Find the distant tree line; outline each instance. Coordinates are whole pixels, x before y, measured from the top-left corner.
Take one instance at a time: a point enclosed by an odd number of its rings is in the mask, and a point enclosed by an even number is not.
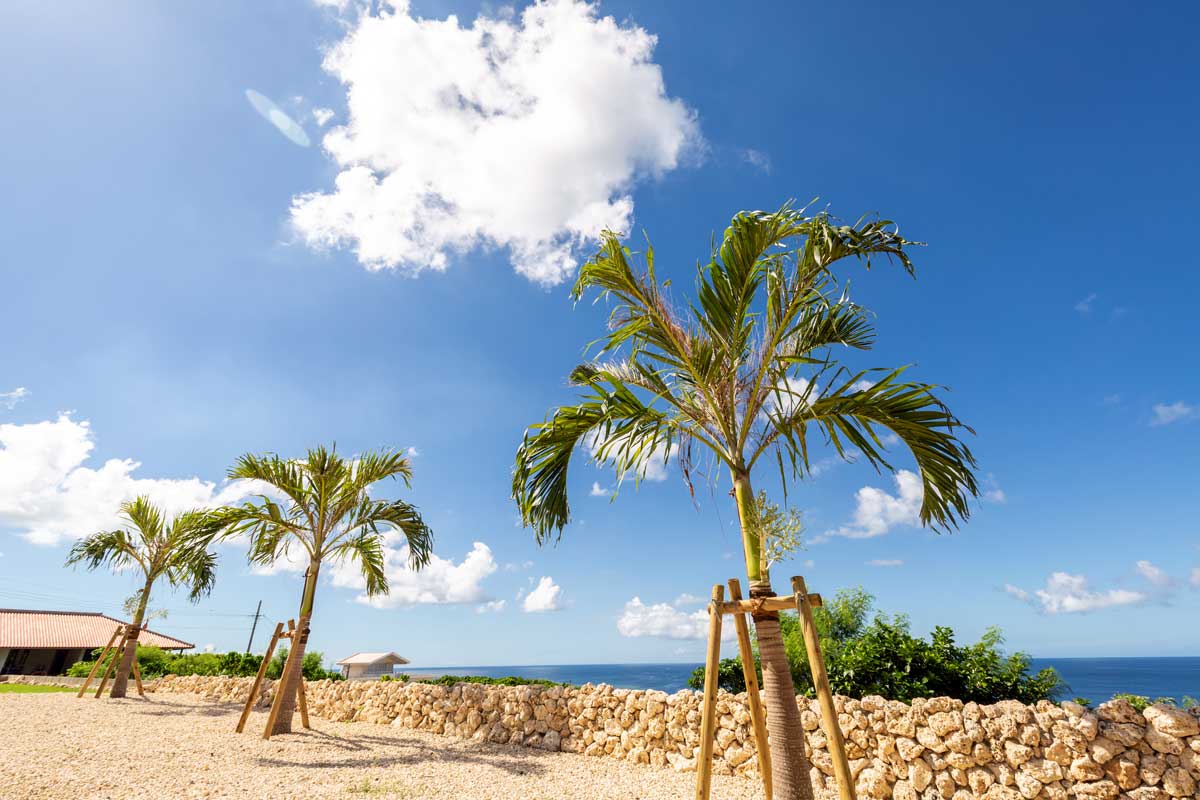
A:
[[[144,679],[154,679],[168,674],[179,675],[231,676],[255,676],[261,664],[262,656],[236,652],[220,653],[173,654],[154,646],[138,645],[137,650],[137,660]],[[341,673],[324,669],[322,652],[309,650],[302,660],[302,675],[307,680],[319,680],[324,679],[343,680]],[[268,665],[266,677],[273,680],[279,680],[288,655],[287,648],[279,648]],[[92,652],[91,659],[78,662],[68,669],[67,674],[71,676],[86,677],[101,654],[101,648]],[[97,674],[102,674],[112,656],[110,655]]]

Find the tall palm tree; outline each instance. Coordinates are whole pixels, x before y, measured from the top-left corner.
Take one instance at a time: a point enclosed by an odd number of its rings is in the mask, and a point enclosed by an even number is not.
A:
[[[969,515],[969,498],[977,494],[973,456],[957,434],[964,426],[934,394],[935,386],[901,380],[905,369],[850,371],[832,359],[833,346],[869,350],[875,336],[867,311],[850,301],[831,271],[837,262],[852,257],[868,267],[882,256],[914,273],[906,248],[912,246],[889,221],[861,219],[853,225],[839,224],[825,212],[810,214],[787,205],[775,212],[742,212],[734,218],[708,263],[698,268],[696,303],[679,308],[668,296],[669,283],[655,277],[653,248],[646,249],[644,273],[630,265],[634,256],[611,231],[604,234],[599,252],[581,269],[572,293],[576,302],[591,288],[615,304],[596,360],[575,367],[569,378],[582,392],[580,403],[562,407],[527,431],[517,454],[512,491],[526,525],[532,527],[540,544],[561,533],[571,517],[566,488],[571,455],[583,444],[598,461],[612,463],[621,475],[643,471],[650,459],[666,460],[675,452],[690,490],[699,453],[708,453],[707,464],[729,473],[740,522],[746,569],[753,598],[774,594],[763,566],[751,476],[764,460],[774,461],[783,484],[812,475],[808,433],[816,429],[843,459],[861,457],[878,469],[892,469],[880,433],[890,429],[913,455],[924,487],[920,521],[934,528],[952,528]],[[776,613],[754,614],[762,665],[776,800],[811,799],[802,728]]]
[[[111,691],[111,697],[125,697],[130,673],[136,653],[137,642],[153,586],[159,578],[165,578],[172,587],[187,589],[192,603],[210,593],[215,583],[216,556],[207,549],[216,531],[208,514],[198,510],[188,511],[166,522],[163,512],[145,496],[140,496],[133,501],[123,503],[119,509],[127,525],[116,530],[99,532],[77,542],[71,550],[67,565],[84,562],[90,570],[107,563],[113,570],[138,569],[144,584],[137,595],[130,634],[122,654]]]
[[[267,495],[217,513],[226,537],[244,533],[249,535],[249,561],[267,567],[298,546],[308,562],[298,616],[298,627],[279,685],[282,692],[280,710],[272,733],[290,732],[321,564],[350,558],[359,564],[368,596],[388,593],[384,549],[386,532],[397,529],[406,539],[412,568],[425,567],[431,555],[432,534],[415,507],[405,502],[373,499],[368,493],[373,484],[387,478],[401,478],[407,488],[411,486],[412,466],[403,454],[391,451],[371,452],[346,461],[333,448],[318,447],[309,450],[303,460],[289,460],[274,454],[241,456],[228,473],[230,478],[263,481],[282,496],[282,505]]]

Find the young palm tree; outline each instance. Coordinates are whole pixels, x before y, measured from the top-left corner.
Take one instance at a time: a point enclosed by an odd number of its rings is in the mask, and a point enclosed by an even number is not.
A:
[[[137,642],[153,586],[163,576],[171,586],[187,588],[192,603],[210,593],[215,583],[216,556],[207,549],[216,531],[208,514],[202,511],[188,511],[166,523],[162,511],[144,495],[121,505],[121,512],[128,525],[120,529],[99,532],[77,542],[72,549],[66,564],[86,563],[89,570],[107,563],[113,569],[138,568],[144,584],[136,596],[136,604],[131,623],[132,630],[121,657],[111,691],[111,697],[126,697],[128,679],[136,653]]]
[[[933,385],[902,381],[903,369],[852,372],[836,364],[830,351],[835,344],[866,351],[875,334],[866,311],[850,301],[830,271],[837,261],[855,257],[869,269],[873,258],[886,257],[913,273],[904,240],[889,221],[860,219],[855,225],[838,225],[826,212],[810,215],[787,206],[776,212],[744,212],[735,217],[709,262],[698,269],[697,302],[680,309],[667,296],[669,281],[657,282],[652,248],[645,253],[646,272],[639,275],[631,265],[632,254],[608,231],[596,256],[582,267],[572,294],[576,301],[592,288],[615,302],[607,334],[599,341],[601,359],[575,367],[570,380],[584,392],[579,404],[562,407],[527,431],[517,453],[512,489],[525,524],[532,527],[540,544],[561,532],[570,519],[566,480],[572,455],[582,443],[599,461],[612,463],[620,474],[643,471],[650,458],[667,459],[675,452],[690,490],[698,448],[720,472],[728,470],[739,515],[746,568],[753,598],[774,594],[763,566],[751,476],[764,460],[775,462],[784,483],[811,475],[809,433],[817,430],[843,458],[861,457],[877,468],[892,469],[880,431],[891,430],[913,455],[924,486],[920,520],[933,528],[953,527],[969,515],[969,499],[977,494],[973,457],[956,433],[966,427],[935,397]],[[754,615],[763,672],[776,800],[812,798],[802,729],[776,613]]]
[[[243,455],[229,472],[229,478],[264,481],[284,497],[283,505],[264,495],[241,506],[223,509],[218,515],[226,537],[246,533],[250,539],[249,561],[266,567],[287,554],[291,547],[299,547],[308,562],[298,616],[298,627],[279,685],[282,692],[280,710],[272,733],[290,732],[320,568],[328,560],[354,559],[361,568],[368,596],[388,593],[383,545],[386,530],[398,530],[407,540],[411,567],[424,567],[430,559],[432,534],[414,506],[404,502],[373,499],[368,492],[372,485],[386,478],[400,478],[411,487],[412,465],[400,452],[367,453],[347,462],[333,450],[319,447],[309,450],[304,460],[288,460],[275,455]]]

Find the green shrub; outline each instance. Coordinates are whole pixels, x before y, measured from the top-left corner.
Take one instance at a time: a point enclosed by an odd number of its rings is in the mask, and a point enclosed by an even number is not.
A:
[[[853,697],[876,695],[908,702],[916,697],[945,696],[985,703],[1011,698],[1027,703],[1056,696],[1066,688],[1052,668],[1030,675],[1030,658],[1023,652],[1005,656],[999,651],[1004,638],[998,628],[989,628],[979,642],[968,646],[957,645],[952,629],[938,626],[928,639],[912,636],[907,616],[874,613],[874,597],[860,588],[842,591],[813,612],[832,692]],[[796,692],[809,696],[815,695],[798,616],[783,614],[779,620]],[[745,690],[739,659],[724,659],[721,664],[719,685],[732,691]],[[704,667],[695,671],[689,683],[695,688],[703,688]]]
[[[513,676],[497,678],[478,676],[466,676],[445,675],[430,679],[418,677],[417,682],[435,685],[450,686],[459,683],[464,683],[488,685],[511,686],[538,685],[543,686],[564,686],[568,684],[541,679],[530,679]]]
[[[175,655],[152,646],[139,646],[137,650],[138,663],[144,679],[152,679],[168,674],[183,676],[193,675],[246,677],[256,675],[264,656],[232,652],[223,654],[201,653]],[[313,651],[306,654],[302,667],[303,676],[310,681],[326,678],[337,680],[342,678],[340,673],[326,671],[321,667],[322,656],[320,652]],[[68,669],[67,674],[71,676],[86,677],[102,651],[98,649],[91,653],[92,660],[77,662]],[[268,668],[267,678],[278,679],[288,650],[284,649],[276,654]],[[97,673],[102,675],[111,656]]]
[[[718,666],[718,688],[733,693],[740,693],[745,691],[746,687],[745,678],[740,658],[722,658]],[[689,686],[699,690],[703,690],[705,677],[705,667],[701,666],[694,670],[688,682]],[[762,683],[761,667],[756,660],[756,668],[760,687]]]

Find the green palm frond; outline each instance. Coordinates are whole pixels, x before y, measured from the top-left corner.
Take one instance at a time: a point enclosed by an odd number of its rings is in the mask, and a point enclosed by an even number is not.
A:
[[[351,559],[358,563],[365,582],[365,591],[368,596],[385,595],[389,590],[386,574],[384,550],[381,537],[368,530],[363,530],[357,535],[338,544],[329,554],[333,560]]]
[[[863,388],[863,373],[853,375],[834,360],[832,348],[870,349],[876,337],[869,312],[849,300],[848,285],[839,284],[832,269],[849,258],[869,269],[879,259],[897,262],[910,276],[915,272],[907,250],[921,243],[906,240],[890,220],[865,217],[845,225],[824,211],[813,213],[787,205],[774,212],[754,211],[735,215],[707,263],[698,268],[696,300],[681,313],[671,302],[668,283],[656,277],[653,248],[646,248],[644,271],[634,268],[636,255],[611,232],[603,234],[598,253],[581,268],[571,296],[577,301],[592,290],[612,305],[608,332],[595,343],[607,360],[576,367],[570,381],[586,391],[579,402],[559,408],[527,431],[517,451],[512,490],[523,520],[543,543],[571,520],[566,481],[572,454],[583,445],[624,473],[652,453],[662,453],[679,443],[685,478],[690,483],[691,443],[701,443],[736,476],[746,476],[764,453],[774,451],[782,473],[790,463],[792,479],[811,474],[807,434],[811,423],[844,458],[860,452],[875,467],[891,469],[876,429],[892,430],[912,453],[926,487],[921,521],[937,528],[952,527],[969,515],[969,498],[977,494],[973,457],[959,435],[968,429],[937,399],[932,385],[900,382],[897,370]]]
[[[320,446],[309,449],[303,459],[287,460],[275,454],[241,456],[230,477],[256,479],[271,485],[284,497],[283,503],[266,493],[242,504],[214,512],[215,523],[224,538],[245,535],[249,538],[248,559],[253,564],[266,567],[287,556],[290,547],[302,547],[312,565],[319,567],[327,558],[356,557],[362,562],[369,593],[387,592],[387,581],[383,573],[385,536],[394,529],[406,538],[412,568],[427,566],[432,556],[432,532],[415,507],[405,502],[373,499],[369,493],[373,485],[390,477],[411,486],[412,464],[402,451],[388,449],[345,458],[333,447]],[[367,573],[377,565],[377,575]]]

